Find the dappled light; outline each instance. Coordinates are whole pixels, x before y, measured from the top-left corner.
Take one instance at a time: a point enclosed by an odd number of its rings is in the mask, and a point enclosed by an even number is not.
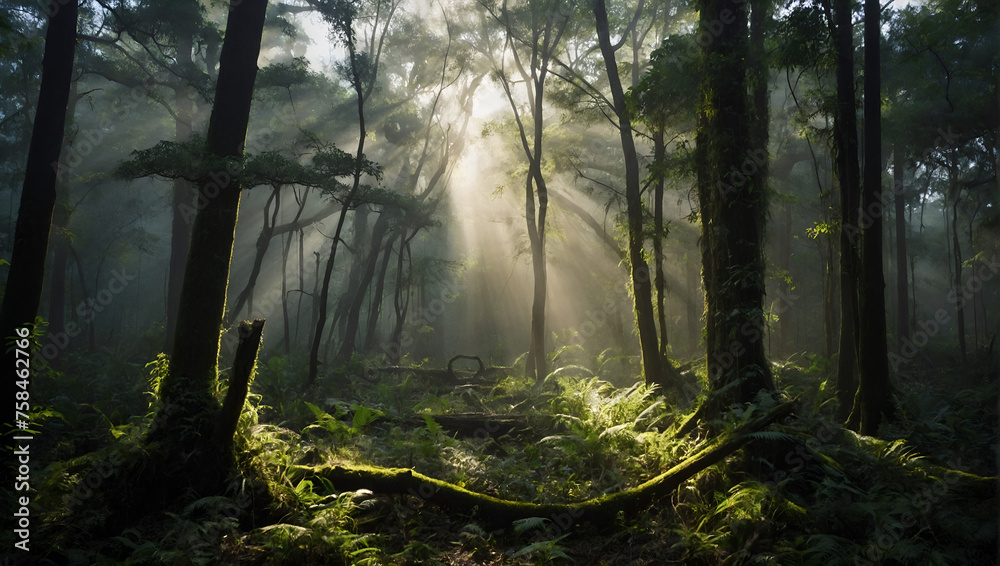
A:
[[[8,400],[0,491],[8,516],[0,551],[5,564],[687,565],[996,565],[1000,551],[998,489],[1000,270],[1000,16],[991,4],[975,0],[850,1],[366,0],[140,0],[59,2],[2,2],[0,13],[0,328]]]

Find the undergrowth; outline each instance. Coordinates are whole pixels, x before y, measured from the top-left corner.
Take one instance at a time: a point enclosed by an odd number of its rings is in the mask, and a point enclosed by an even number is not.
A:
[[[568,350],[556,357],[552,373],[540,384],[513,372],[492,380],[441,384],[410,373],[378,374],[362,369],[350,380],[331,378],[301,399],[302,360],[274,358],[261,363],[238,430],[239,470],[224,495],[194,501],[99,540],[78,534],[102,520],[102,500],[81,494],[102,462],[131,461],[128,455],[143,450],[142,434],[153,415],[156,397],[147,398],[147,412],[127,419],[87,417],[53,409],[47,426],[81,426],[75,434],[68,432],[45,471],[38,501],[43,508],[53,563],[130,564],[833,564],[994,564],[997,538],[996,484],[980,478],[996,476],[997,376],[992,372],[954,392],[932,380],[912,380],[898,388],[899,415],[877,438],[862,437],[835,424],[825,362],[816,358],[794,359],[773,365],[783,396],[803,398],[794,418],[759,433],[744,450],[686,481],[670,498],[638,516],[616,516],[608,529],[541,516],[487,532],[471,508],[467,514],[444,513],[414,495],[393,496],[290,479],[295,465],[360,464],[410,468],[465,488],[503,498],[539,502],[579,501],[639,485],[685,459],[706,442],[710,431],[731,429],[767,410],[774,399],[739,408],[681,438],[675,428],[695,408],[699,367],[684,376],[686,387],[664,392],[639,384],[616,386],[606,377],[616,359],[606,353],[590,358]],[[517,415],[522,424],[499,434],[483,429],[466,435],[447,428],[446,416]],[[108,480],[126,484],[142,471],[113,465]]]

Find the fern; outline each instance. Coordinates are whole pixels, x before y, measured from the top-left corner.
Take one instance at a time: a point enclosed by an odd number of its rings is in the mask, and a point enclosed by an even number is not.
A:
[[[551,519],[540,517],[530,517],[522,519],[516,520],[512,522],[514,533],[520,535],[526,532],[534,530],[544,530]]]

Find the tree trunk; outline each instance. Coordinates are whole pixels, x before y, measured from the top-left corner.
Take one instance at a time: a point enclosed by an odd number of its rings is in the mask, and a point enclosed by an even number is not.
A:
[[[160,393],[164,413],[149,434],[150,439],[172,442],[176,454],[210,452],[212,447],[206,444],[211,437],[219,407],[215,398],[221,325],[224,318],[226,297],[241,187],[231,171],[226,168],[213,171],[199,181],[199,210],[194,220],[191,243],[180,299],[173,353],[168,374],[161,384]],[[228,16],[227,29],[220,57],[219,75],[207,138],[207,151],[220,158],[239,159],[243,156],[267,0],[232,0]],[[192,479],[196,491],[209,493],[217,489],[222,470],[201,470],[203,479]]]
[[[838,418],[846,419],[850,413],[858,386],[857,373],[858,281],[858,256],[855,243],[858,233],[858,196],[860,192],[860,170],[858,160],[858,147],[854,82],[855,78],[852,11],[850,0],[835,0],[834,5],[835,24],[834,29],[837,54],[837,103],[834,123],[835,137],[834,152],[836,176],[840,193],[841,232],[840,237],[841,327],[837,376]]]
[[[2,358],[8,401],[13,402],[21,389],[17,384],[16,348],[7,348],[7,339],[18,336],[18,329],[34,324],[40,305],[50,228],[56,199],[56,185],[65,125],[75,51],[78,10],[76,1],[65,4],[51,4],[42,65],[42,76],[14,235],[12,252],[0,316],[0,337],[3,341]],[[15,459],[12,455],[14,442],[5,429],[7,457],[3,467],[7,476],[5,486],[13,485],[12,479]],[[15,414],[8,410],[3,420],[9,423]]]
[[[368,253],[361,259],[363,271],[359,272],[359,279],[356,293],[351,303],[348,307],[344,337],[339,351],[336,357],[336,363],[343,364],[349,362],[356,348],[356,344],[359,333],[360,316],[364,301],[378,265],[378,258],[382,245],[382,241],[389,227],[389,219],[390,211],[384,210],[379,216],[374,225],[367,246]]]
[[[233,306],[230,310],[230,318],[238,318],[244,304],[248,304],[247,318],[253,316],[252,310],[253,292],[262,267],[263,261],[274,233],[279,212],[281,199],[280,187],[272,187],[272,192],[265,204],[263,215],[263,224],[255,245],[255,254],[250,275],[245,286],[236,299]],[[271,206],[273,202],[274,207],[272,212]]]
[[[652,303],[652,278],[643,254],[642,206],[638,159],[633,140],[631,123],[626,112],[624,93],[619,76],[617,63],[611,43],[607,12],[604,0],[597,0],[594,9],[598,39],[610,85],[615,113],[617,117],[626,170],[626,195],[628,226],[628,255],[633,293],[634,309],[639,336],[644,376],[647,384],[655,384],[665,389],[669,384],[658,345],[656,326]]]
[[[394,305],[395,323],[386,349],[387,361],[393,365],[397,365],[403,354],[403,330],[410,303],[410,286],[411,278],[409,272],[404,276],[404,254],[408,255],[409,249],[406,229],[399,236],[399,247],[396,270],[396,281],[394,293]]]
[[[370,309],[366,328],[365,339],[363,346],[364,352],[371,352],[375,345],[378,322],[380,317],[384,293],[386,276],[388,271],[388,267],[392,254],[392,243],[395,239],[394,235],[391,235],[382,252],[382,261]]]
[[[966,361],[967,353],[964,305],[965,300],[962,282],[963,263],[959,237],[958,220],[959,189],[953,189],[952,216],[951,224],[954,267],[954,286],[956,313],[957,333],[962,361]],[[951,183],[956,183],[953,175]]]
[[[319,364],[319,352],[327,319],[327,309],[332,273],[341,236],[347,213],[350,209],[359,190],[364,161],[364,147],[367,134],[364,109],[367,96],[362,80],[362,70],[358,68],[359,64],[352,31],[353,21],[342,22],[345,27],[341,32],[345,35],[349,58],[352,84],[355,91],[359,122],[359,139],[355,159],[355,167],[352,187],[343,204],[332,241],[330,254],[324,272],[322,285],[317,303],[318,311],[310,352],[309,371],[306,383],[307,388],[313,386],[318,376]],[[367,70],[374,76],[377,70],[373,68]]]
[[[864,230],[862,238],[861,288],[859,298],[860,313],[858,331],[858,376],[861,413],[859,433],[871,436],[876,435],[883,418],[892,414],[893,408],[889,378],[886,333],[886,313],[884,293],[881,185],[882,162],[881,155],[880,37],[880,0],[865,0],[864,10],[865,14],[864,132],[865,146],[863,197]]]
[[[190,211],[195,210],[192,200],[194,192],[189,182],[182,178],[175,178],[172,184],[172,215],[170,253],[168,271],[165,340],[164,351],[168,354],[172,353],[177,314],[179,310],[181,289],[184,281],[184,274],[191,238],[191,224]],[[192,131],[194,103],[187,95],[188,82],[182,81],[174,90],[174,100],[176,107],[175,142],[190,141]],[[193,36],[191,30],[179,25],[176,48],[177,68],[184,72],[192,67]]]
[[[908,278],[906,222],[905,214],[906,208],[905,197],[904,172],[905,162],[902,143],[897,141],[894,147],[894,202],[896,245],[897,296],[897,344],[902,348],[902,340],[908,336],[910,331],[908,294],[909,290]]]
[[[663,198],[665,179],[662,168],[657,172],[654,187],[654,219],[653,252],[655,270],[654,283],[656,294],[656,303],[655,308],[660,329],[659,344],[659,351],[661,364],[669,363],[667,356],[668,341],[667,326],[667,319],[665,311],[665,285],[663,244],[662,239],[664,235],[663,212]],[[654,149],[654,163],[662,164],[665,157],[665,148],[663,128],[658,126],[653,133]]]
[[[762,247],[766,210],[766,191],[757,173],[767,160],[766,150],[754,145],[759,138],[759,131],[755,132],[748,90],[754,79],[748,73],[760,74],[760,70],[749,70],[745,60],[749,53],[747,4],[734,0],[703,0],[700,11],[701,25],[709,29],[713,22],[727,20],[733,22],[723,27],[716,40],[704,47],[702,61],[712,63],[703,65],[698,116],[697,147],[695,159],[702,231],[703,274],[706,297],[706,336],[710,385],[720,394],[716,397],[721,406],[752,402],[760,390],[772,391],[774,386],[762,339],[765,326],[763,313],[764,271]]]

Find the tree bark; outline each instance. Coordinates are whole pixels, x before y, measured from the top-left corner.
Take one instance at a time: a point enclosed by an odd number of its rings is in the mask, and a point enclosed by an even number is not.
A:
[[[221,455],[226,456],[233,451],[233,441],[252,378],[262,337],[265,319],[256,319],[251,322],[247,321],[240,322],[238,329],[239,341],[234,358],[226,396],[217,417],[213,433],[213,441],[216,451]]]
[[[840,337],[837,381],[838,417],[845,420],[850,413],[858,387],[857,372],[858,280],[858,257],[855,240],[859,233],[858,214],[860,187],[860,170],[858,162],[858,149],[854,79],[855,75],[854,66],[853,26],[850,0],[834,0],[835,23],[833,27],[837,52],[837,104],[834,122],[835,138],[834,151],[835,169],[840,195],[841,228],[840,235],[841,329]]]
[[[667,319],[665,311],[665,281],[663,244],[662,240],[664,236],[663,209],[663,198],[665,178],[661,167],[656,176],[656,180],[654,184],[654,219],[653,254],[655,270],[654,285],[656,293],[655,306],[660,331],[659,340],[659,351],[661,364],[669,364],[667,356],[668,341],[667,326]],[[653,133],[654,149],[654,163],[662,163],[665,158],[664,132],[662,127],[657,127]]]
[[[184,274],[191,238],[190,216],[183,213],[194,209],[192,186],[186,179],[177,178],[173,180],[172,193],[172,214],[170,252],[168,271],[165,340],[164,351],[168,354],[172,353],[177,314],[179,310],[181,289],[184,281]],[[176,108],[175,133],[175,141],[179,143],[189,141],[192,133],[194,103],[187,95],[188,82],[182,80],[174,89],[174,100]],[[176,49],[177,67],[182,73],[192,67],[193,36],[191,30],[184,26],[178,26],[177,44]]]
[[[702,231],[703,274],[706,297],[706,337],[710,383],[722,406],[752,402],[760,390],[772,391],[775,386],[764,350],[763,335],[766,327],[763,314],[764,270],[762,247],[766,210],[766,192],[758,173],[767,161],[766,149],[753,145],[761,137],[755,130],[748,88],[754,81],[745,59],[750,55],[747,4],[732,0],[703,0],[700,11],[701,25],[708,29],[716,21],[731,21],[703,50],[695,159]]]
[[[40,90],[34,119],[12,248],[12,252],[0,316],[0,334],[3,369],[0,375],[5,376],[8,401],[13,403],[19,390],[16,372],[16,348],[7,348],[7,339],[17,336],[17,330],[34,324],[40,305],[51,222],[56,199],[57,173],[66,174],[58,171],[65,126],[75,52],[78,12],[77,2],[44,4],[51,9],[46,35]],[[14,448],[10,435],[4,430],[8,458],[3,467],[8,481],[13,475],[15,458],[11,454]],[[10,423],[15,411],[8,410],[4,421]],[[4,485],[14,485],[11,480]]]
[[[881,184],[882,162],[881,151],[880,38],[880,0],[865,0],[864,8],[865,16],[864,131],[865,147],[863,195],[863,217],[861,289],[859,297],[858,356],[858,377],[861,414],[859,433],[871,436],[876,435],[883,418],[894,413],[889,378],[884,289]]]
[[[607,12],[604,0],[597,0],[594,9],[598,39],[610,85],[615,114],[618,118],[618,124],[626,171],[626,195],[628,226],[628,255],[633,293],[633,302],[642,355],[643,371],[646,383],[664,388],[669,386],[668,377],[660,351],[652,302],[652,282],[649,267],[644,258],[644,239],[642,229],[642,206],[638,159],[632,134],[632,126],[626,111],[624,93],[619,76],[616,58],[611,43]]]
[[[168,374],[161,385],[160,395],[164,407],[171,409],[150,433],[150,440],[169,439],[190,450],[199,451],[206,449],[203,439],[209,439],[218,404],[215,398],[220,340],[220,326],[224,319],[226,297],[241,187],[228,167],[222,167],[199,180],[199,210],[194,220],[191,243],[180,299],[173,353]],[[230,7],[225,38],[220,57],[219,77],[207,137],[207,150],[214,157],[237,160],[243,156],[267,0],[233,0]],[[185,439],[193,446],[185,446]]]
[[[904,182],[904,172],[905,162],[902,143],[897,141],[894,146],[894,203],[896,246],[897,296],[897,342],[900,349],[904,346],[902,340],[908,337],[910,331],[908,294],[909,288],[908,277],[906,221],[905,215],[906,209],[906,194]]]

